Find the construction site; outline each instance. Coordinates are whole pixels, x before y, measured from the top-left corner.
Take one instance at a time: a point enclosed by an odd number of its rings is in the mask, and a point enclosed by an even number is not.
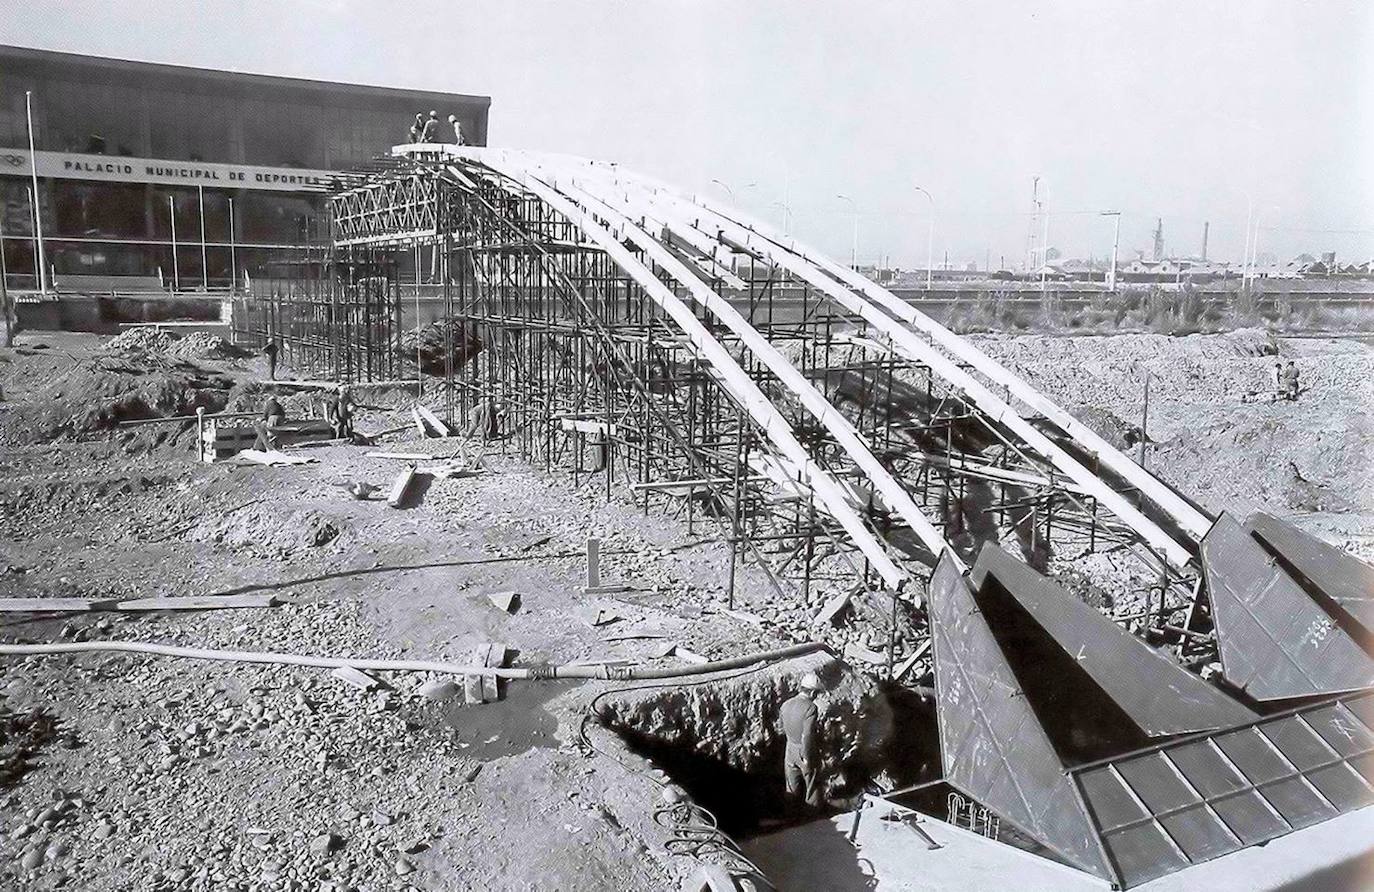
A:
[[[557,154],[414,142],[332,179],[326,245],[231,301],[228,339],[142,325],[120,335],[26,332],[0,353],[3,537],[0,555],[0,875],[6,888],[116,890],[649,889],[659,890],[1366,889],[1374,798],[1374,352],[1357,340],[1279,337],[1254,329],[1190,336],[959,335],[849,267],[731,207],[614,165]],[[805,803],[798,800],[783,704],[815,701]],[[1295,361],[1305,386],[1287,398],[1269,382],[1274,360]]]
[[[64,4],[0,4],[0,892],[1374,892],[1374,184],[1369,3],[994,3],[490,2],[68,0]]]

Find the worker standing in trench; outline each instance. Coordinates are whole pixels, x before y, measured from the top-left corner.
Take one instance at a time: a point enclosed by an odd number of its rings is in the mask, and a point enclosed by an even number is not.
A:
[[[784,762],[784,772],[789,809],[798,809],[799,800],[809,809],[817,809],[822,805],[817,739],[818,710],[813,698],[822,688],[816,673],[808,673],[802,678],[800,691],[782,705],[780,716],[786,743]]]

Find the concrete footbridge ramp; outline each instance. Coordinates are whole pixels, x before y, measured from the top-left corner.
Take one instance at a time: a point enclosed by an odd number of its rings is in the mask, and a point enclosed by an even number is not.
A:
[[[1362,676],[1365,648],[1348,616],[1324,634],[1345,662],[1334,675],[1299,666],[1279,676],[1252,669],[1252,648],[1273,637],[1285,609],[1338,583],[1267,558],[1279,521],[1267,522],[1268,537],[1209,515],[984,352],[870,280],[756,219],[613,164],[557,154],[422,143],[402,147],[341,183],[331,203],[334,253],[348,289],[373,281],[411,281],[417,314],[423,301],[470,331],[482,352],[445,369],[448,421],[461,427],[502,417],[524,456],[625,484],[644,502],[720,526],[732,544],[732,587],[737,556],[763,567],[774,585],[798,584],[808,598],[846,585],[897,592],[905,610],[918,610],[932,570],[941,556],[965,573],[986,547],[1008,545],[1040,572],[1093,554],[1128,555],[1151,582],[1144,611],[1117,619],[1195,668],[1215,659],[1260,698],[1349,690]],[[1275,596],[1252,605],[1244,586],[1269,572]]]

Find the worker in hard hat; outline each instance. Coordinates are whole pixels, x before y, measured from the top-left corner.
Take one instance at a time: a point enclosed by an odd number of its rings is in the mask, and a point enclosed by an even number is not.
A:
[[[459,145],[465,145],[466,143],[463,135],[461,122],[455,114],[450,114],[448,120],[454,134],[454,144]]]
[[[789,806],[794,807],[800,800],[809,808],[817,808],[822,804],[817,739],[818,709],[813,699],[822,688],[819,678],[815,673],[807,673],[801,681],[800,691],[782,705],[780,716],[783,732],[786,739],[784,771]]]
[[[426,143],[434,143],[438,142],[440,125],[437,110],[431,110],[427,119],[424,124],[423,130],[420,141]]]

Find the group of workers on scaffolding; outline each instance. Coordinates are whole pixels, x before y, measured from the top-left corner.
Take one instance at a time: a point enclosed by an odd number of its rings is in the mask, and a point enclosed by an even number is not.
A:
[[[441,142],[440,135],[441,123],[436,110],[431,110],[427,118],[421,113],[416,114],[414,123],[409,130],[409,143],[436,143]],[[453,131],[453,143],[459,145],[465,145],[461,123],[455,115],[450,114],[448,119]]]

